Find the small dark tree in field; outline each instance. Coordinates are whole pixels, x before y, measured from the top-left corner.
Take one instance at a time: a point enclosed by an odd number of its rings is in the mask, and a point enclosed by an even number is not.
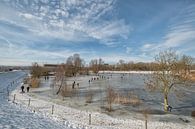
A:
[[[31,87],[35,88],[39,87],[40,82],[39,78],[43,75],[45,75],[47,73],[47,69],[43,67],[38,65],[38,63],[33,63],[31,69],[30,74],[31,72],[32,77],[29,79],[28,83],[30,83]]]
[[[39,78],[42,74],[43,72],[43,68],[42,67],[37,64],[39,63],[33,63],[31,69],[31,73],[33,78]]]
[[[157,69],[154,72],[151,76],[151,78],[146,81],[145,82],[147,86],[150,90],[159,90],[163,93],[164,97],[164,111],[167,112],[168,110],[168,96],[170,92],[171,89],[176,91],[178,90],[178,86],[187,86],[185,85],[189,84],[189,72],[192,61],[192,58],[184,55],[180,56],[174,51],[170,50],[166,50],[168,51],[160,52],[155,58],[155,60],[158,65]]]
[[[109,105],[108,110],[111,111],[112,111],[112,104],[117,96],[114,90],[110,85],[107,89],[107,97],[108,107]]]

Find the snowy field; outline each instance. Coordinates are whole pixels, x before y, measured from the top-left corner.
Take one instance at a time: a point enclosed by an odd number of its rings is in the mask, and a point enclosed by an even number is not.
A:
[[[54,121],[40,114],[36,113],[34,113],[30,110],[26,108],[22,105],[17,104],[17,105],[12,103],[10,100],[8,103],[8,97],[7,86],[9,91],[10,92],[16,88],[16,87],[22,83],[20,83],[25,75],[25,72],[17,71],[14,72],[0,73],[0,129],[67,129],[65,128],[70,129],[72,128],[66,126],[65,123],[62,123]]]
[[[143,115],[139,113],[134,112],[134,108],[130,108],[133,112],[129,110],[129,117],[115,117],[120,114],[115,113],[111,114],[107,114],[100,109],[99,109],[97,104],[102,105],[98,101],[94,100],[94,103],[97,102],[96,105],[87,105],[83,104],[83,100],[80,98],[83,94],[86,88],[90,88],[93,90],[97,91],[98,89],[105,90],[101,85],[110,84],[114,85],[117,81],[118,86],[122,81],[117,80],[117,76],[113,75],[110,79],[98,82],[94,82],[89,84],[87,83],[91,76],[85,77],[83,76],[75,78],[70,78],[66,81],[70,85],[74,81],[79,82],[81,91],[82,91],[78,97],[64,98],[64,100],[60,99],[61,98],[55,96],[55,92],[51,86],[51,79],[46,81],[44,80],[41,81],[41,87],[36,89],[31,89],[29,93],[20,94],[20,87],[13,91],[9,99],[13,100],[14,93],[16,94],[16,98],[15,102],[34,112],[58,122],[59,123],[63,123],[66,127],[75,128],[86,128],[111,129],[115,128],[126,129],[140,129],[145,128],[145,123]],[[148,122],[148,128],[151,129],[184,129],[182,128],[191,129],[195,129],[195,119],[185,115],[177,115],[178,112],[174,112],[177,114],[169,114],[159,115],[157,114],[153,115],[149,115]],[[133,82],[133,80],[140,80],[136,75],[134,79],[130,74],[131,80],[129,81]],[[89,114],[91,114],[91,124],[89,124]],[[129,76],[123,78],[127,83],[129,79],[126,78]],[[142,84],[139,83],[135,85],[139,88]],[[96,96],[96,99],[101,99],[102,96]],[[130,85],[124,85],[123,89],[128,86]],[[147,106],[154,103],[149,102]],[[156,104],[160,106],[156,108],[162,107],[162,105]],[[54,110],[52,115],[52,106]],[[112,81],[113,78],[116,82]],[[30,98],[30,104],[28,103]],[[135,107],[136,108],[140,107]]]

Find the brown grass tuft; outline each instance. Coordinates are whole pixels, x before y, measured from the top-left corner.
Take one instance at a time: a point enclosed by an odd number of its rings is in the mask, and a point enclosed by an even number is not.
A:
[[[195,117],[195,110],[191,112],[191,116],[194,117]]]
[[[32,88],[38,88],[40,83],[40,80],[37,78],[31,78],[30,80],[30,84]]]

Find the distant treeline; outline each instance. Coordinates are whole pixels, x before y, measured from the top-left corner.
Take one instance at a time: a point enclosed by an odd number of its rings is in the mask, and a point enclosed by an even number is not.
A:
[[[74,76],[77,74],[88,74],[92,71],[94,73],[98,73],[98,71],[107,71],[105,70],[114,71],[152,71],[160,69],[158,63],[150,62],[151,63],[140,62],[134,63],[136,62],[126,62],[123,60],[119,60],[118,63],[114,64],[109,64],[104,62],[107,62],[101,59],[102,58],[96,59],[92,59],[87,65],[84,60],[84,59],[81,58],[79,54],[75,54],[72,56],[68,57],[65,63],[59,64],[58,65],[54,64],[45,64],[44,66],[40,66],[36,63],[33,64],[31,68],[32,73],[37,77],[39,77],[42,75],[46,75],[50,72],[54,72],[59,71],[62,69],[65,71],[65,75],[68,76]],[[195,70],[195,64],[189,66],[189,69],[187,70]],[[181,64],[182,66],[182,63]]]

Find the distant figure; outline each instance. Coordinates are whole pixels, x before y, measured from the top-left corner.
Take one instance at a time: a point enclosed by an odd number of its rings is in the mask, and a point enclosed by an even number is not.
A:
[[[47,80],[49,80],[49,76],[47,76]]]
[[[168,104],[167,110],[171,112],[172,111],[172,107],[169,105]]]
[[[90,79],[88,82],[90,83]]]
[[[77,87],[79,88],[79,83],[77,83]]]
[[[74,89],[75,84],[75,80],[72,85],[72,89]]]
[[[23,94],[24,92],[24,86],[22,84],[21,88]]]
[[[27,92],[29,92],[30,87],[28,85],[27,88]]]

